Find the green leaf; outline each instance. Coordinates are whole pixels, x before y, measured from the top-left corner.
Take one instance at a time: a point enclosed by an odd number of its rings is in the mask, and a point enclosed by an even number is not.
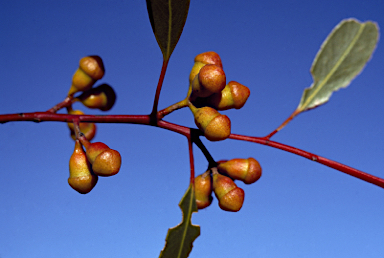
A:
[[[146,0],[148,13],[153,31],[157,41],[163,54],[164,60],[168,60],[170,57],[181,35],[187,18],[190,0]]]
[[[197,207],[194,192],[194,185],[190,184],[189,188],[185,193],[179,204],[180,207],[183,213],[183,219],[181,223],[177,226],[169,229],[167,235],[166,240],[166,244],[159,257],[164,258],[183,258],[188,256],[192,249],[193,242],[200,234],[200,226],[192,225],[191,222],[192,213],[197,211]]]
[[[311,109],[327,102],[331,96],[333,92],[341,88],[347,87],[354,78],[361,72],[365,65],[369,60],[376,46],[378,39],[378,28],[376,24],[370,21],[362,23],[354,19],[347,19],[342,21],[336,26],[323,43],[313,62],[311,69],[311,73],[314,81],[310,87],[305,89],[299,105],[297,109],[297,113]]]

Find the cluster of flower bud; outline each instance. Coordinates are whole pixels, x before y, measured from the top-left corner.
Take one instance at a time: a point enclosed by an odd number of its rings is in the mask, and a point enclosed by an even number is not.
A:
[[[75,190],[82,194],[86,194],[92,190],[96,184],[99,176],[108,177],[116,174],[119,172],[121,165],[121,156],[118,151],[109,148],[106,144],[99,142],[91,143],[83,136],[75,141],[75,149],[69,160],[69,172],[70,172],[68,180],[69,185]],[[86,151],[84,151],[83,146],[85,147]]]
[[[72,99],[72,103],[79,101],[85,106],[92,109],[98,109],[102,111],[107,111],[112,108],[116,100],[116,96],[115,92],[111,86],[107,84],[102,84],[94,88],[92,88],[96,81],[102,78],[105,72],[103,61],[99,56],[88,56],[81,59],[79,66],[72,78],[72,84],[68,93],[68,94]],[[80,130],[88,140],[92,140],[96,132],[96,125],[93,123],[79,123]],[[71,106],[67,108],[68,110],[68,114],[77,115],[85,114],[80,110],[73,110]],[[72,123],[68,123],[70,130],[71,136],[74,140],[76,139],[74,127]],[[73,95],[78,92],[83,92],[77,97],[73,99]]]
[[[222,210],[236,212],[240,210],[244,201],[244,190],[236,185],[234,180],[238,180],[242,181],[246,184],[251,184],[257,181],[261,176],[262,170],[258,161],[253,158],[246,159],[234,159],[227,161],[219,161],[216,167],[212,168],[195,178],[195,196],[198,209],[203,209],[209,206],[212,201],[212,192],[214,192],[219,204],[219,206]]]
[[[226,78],[220,57],[217,53],[211,51],[200,54],[195,57],[195,62],[192,68],[189,79],[190,83],[189,96],[189,106],[194,116],[196,125],[204,134],[207,139],[213,141],[219,141],[228,138],[231,132],[231,123],[229,118],[225,115],[220,114],[217,110],[225,110],[233,108],[238,109],[243,107],[250,94],[250,90],[245,86],[235,81],[231,81],[226,85]]]

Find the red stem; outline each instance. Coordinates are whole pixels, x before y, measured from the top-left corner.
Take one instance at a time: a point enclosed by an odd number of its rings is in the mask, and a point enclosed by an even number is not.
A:
[[[278,132],[282,129],[296,116],[302,111],[298,110],[295,110],[279,127],[265,137],[267,139],[269,139]]]
[[[190,184],[194,185],[195,172],[194,168],[194,164],[193,147],[193,143],[191,137],[191,133],[188,137],[187,135],[188,141],[189,151],[190,167]]]
[[[69,122],[76,120],[80,122],[109,123],[120,123],[139,124],[156,126],[168,130],[178,133],[190,138],[191,136],[191,128],[175,124],[162,120],[158,121],[157,125],[152,124],[149,115],[80,115],[58,114],[46,112],[37,112],[33,113],[25,113],[0,115],[0,123],[4,123],[12,121],[32,121],[36,122],[51,121]],[[378,186],[384,188],[384,179],[366,173],[345,165],[294,147],[272,141],[265,137],[254,137],[234,134],[230,134],[229,138],[237,140],[252,142],[265,145],[292,153],[322,164],[340,171],[347,174]]]
[[[237,140],[247,141],[265,145],[286,151],[303,157],[322,164],[340,171],[347,174],[378,186],[384,188],[384,179],[380,178],[345,165],[340,163],[317,155],[297,148],[276,142],[272,141],[265,137],[254,137],[241,135],[231,134],[229,138]]]
[[[168,58],[167,60],[163,60],[162,68],[161,71],[158,83],[156,90],[153,107],[152,111],[150,115],[151,119],[151,123],[155,125],[158,120],[157,115],[158,105],[160,94],[165,76],[169,60]]]
[[[60,103],[59,103],[47,111],[48,112],[55,113],[59,110],[65,107],[67,107],[71,105],[73,100],[73,96],[69,97],[67,97]]]
[[[149,115],[78,115],[62,114],[58,114],[46,112],[35,112],[33,113],[26,113],[10,114],[0,115],[0,123],[4,123],[12,121],[28,121],[39,122],[50,121],[67,122],[71,122],[75,119],[77,119],[81,122],[110,123],[122,123],[139,124],[150,125],[150,119]]]

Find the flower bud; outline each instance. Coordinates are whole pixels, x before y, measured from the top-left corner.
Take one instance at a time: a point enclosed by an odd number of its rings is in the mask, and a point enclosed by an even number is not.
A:
[[[219,202],[220,208],[226,211],[236,212],[240,210],[243,204],[244,200],[244,190],[240,188],[235,184],[231,178],[225,176],[218,173],[213,173],[213,190]]]
[[[195,97],[207,97],[215,93],[220,93],[224,88],[226,84],[226,77],[224,72],[222,68],[216,65],[209,64],[202,67],[199,73],[195,77],[192,82],[192,95],[195,99]]]
[[[195,188],[195,195],[197,207],[199,209],[203,209],[209,206],[212,202],[212,179],[209,173],[203,173],[195,178],[195,184],[194,182]]]
[[[92,170],[88,161],[85,153],[78,139],[75,143],[75,148],[73,153],[70,158],[69,163],[69,170],[70,174],[68,180],[69,185],[75,190],[82,194],[85,194],[91,191],[96,184],[98,180],[98,176],[93,174]]]
[[[72,84],[70,89],[68,93],[68,96],[72,95],[77,92],[81,91],[85,91],[91,88],[97,80],[101,79],[104,76],[105,70],[102,60],[99,56],[88,56],[80,59],[79,67],[74,74],[72,80]]]
[[[190,74],[189,80],[190,84],[192,81],[199,72],[202,67],[207,64],[214,64],[222,68],[223,67],[222,64],[220,57],[218,54],[212,51],[208,52],[205,52],[200,54],[195,57],[194,62],[195,62]]]
[[[119,152],[115,150],[110,149],[107,145],[101,142],[90,143],[85,141],[81,141],[86,149],[86,155],[88,160],[92,165],[92,169],[95,174],[101,176],[105,176],[105,177],[114,175],[118,173],[120,169],[121,165],[121,156]]]
[[[226,175],[234,179],[240,180],[247,184],[251,184],[255,182],[260,178],[262,174],[262,170],[260,165],[258,161],[251,157],[247,159],[232,159],[228,161],[224,162],[219,162],[217,168],[221,174]]]
[[[197,108],[191,109],[194,115],[195,119],[195,123],[199,129],[203,132],[206,138],[211,141],[219,141],[228,138],[231,132],[231,123],[229,118],[225,115],[220,114],[218,111],[210,107],[203,107],[201,108]]]
[[[121,156],[119,152],[115,150],[111,149],[104,151],[98,155],[92,165],[92,170],[93,168],[94,173],[100,176],[105,176],[105,177],[114,175],[118,173],[120,169],[121,165]]]
[[[216,93],[209,96],[205,101],[207,105],[217,109],[218,110],[225,110],[233,108],[238,109],[242,108],[246,102],[250,94],[249,88],[239,83],[234,81],[230,81],[220,93]]]
[[[91,89],[81,94],[78,98],[86,107],[94,109],[99,109],[103,111],[107,111],[111,109],[114,104],[116,99],[116,95],[112,87],[107,84],[103,84],[95,88],[91,88]]]

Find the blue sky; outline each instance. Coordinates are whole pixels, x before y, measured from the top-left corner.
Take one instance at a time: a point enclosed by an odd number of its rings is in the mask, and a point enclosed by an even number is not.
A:
[[[181,222],[181,212],[177,204],[188,187],[189,167],[187,142],[184,137],[162,129],[137,125],[100,124],[95,141],[102,141],[121,153],[123,161],[121,171],[115,177],[101,178],[90,194],[80,195],[68,186],[68,161],[74,147],[66,124],[55,122],[12,122],[0,125],[0,233],[0,258],[27,257],[157,257],[163,247],[167,229]],[[193,223],[201,226],[201,235],[195,242],[191,257],[384,257],[384,190],[378,187],[292,154],[261,145],[230,140],[214,143],[203,140],[215,160],[255,157],[263,168],[263,177],[253,185],[237,184],[245,189],[245,203],[240,213],[230,213],[220,210],[215,199],[210,207],[193,215]],[[384,27],[384,4],[381,0],[357,1],[213,1],[192,1],[184,31],[170,61],[159,103],[161,109],[184,98],[188,87],[188,77],[195,56],[201,52],[214,51],[220,54],[228,80],[237,81],[251,88],[251,95],[244,109],[224,112],[232,119],[232,133],[259,136],[264,136],[276,128],[297,107],[303,90],[313,82],[309,70],[320,45],[335,25],[343,19],[353,17],[362,21],[372,20]],[[2,2],[0,10],[0,77],[2,81],[0,100],[0,114],[45,111],[65,98],[80,57],[97,54],[103,58],[107,75],[100,81],[113,86],[117,94],[116,104],[108,114],[146,114],[150,112],[163,58],[151,29],[144,1],[14,1]],[[272,139],[340,162],[384,178],[383,92],[383,42],[378,47],[363,73],[356,78],[348,88],[335,92],[328,104],[300,115]],[[184,109],[167,116],[165,120],[195,128],[191,111]],[[207,163],[200,151],[194,147],[196,174],[205,172]],[[74,107],[90,114],[100,114],[77,103]]]

